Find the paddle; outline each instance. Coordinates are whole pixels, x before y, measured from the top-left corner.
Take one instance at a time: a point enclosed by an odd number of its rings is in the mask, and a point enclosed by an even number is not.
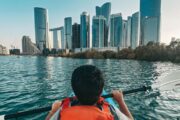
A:
[[[37,114],[35,113],[40,113],[44,112],[49,111],[51,110],[51,106],[46,106],[48,107],[42,107],[35,109],[24,111],[11,114],[3,115],[5,116],[0,116],[0,118],[4,118],[5,120],[8,119],[16,118],[28,115]],[[148,87],[145,86],[135,89],[124,91],[123,92],[124,96],[125,95],[138,92],[143,91],[151,90],[151,86],[146,86]],[[102,97],[107,98],[113,97],[113,95],[112,94],[108,94],[106,95],[102,95]],[[63,99],[66,98],[65,96]]]

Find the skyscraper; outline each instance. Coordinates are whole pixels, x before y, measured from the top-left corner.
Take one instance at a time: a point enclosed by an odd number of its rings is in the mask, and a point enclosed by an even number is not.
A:
[[[131,47],[131,36],[132,34],[131,35],[132,31],[131,32],[132,28],[131,25],[132,27],[132,20],[130,16],[129,15],[127,22],[127,39],[126,43],[127,47]]]
[[[119,14],[112,14],[110,20],[110,42],[112,47],[120,47],[122,42],[123,32],[123,28],[122,30],[123,26],[123,22],[121,13],[117,13]]]
[[[60,32],[61,36],[60,34],[61,40],[61,49],[65,49],[65,38],[64,27],[60,27]]]
[[[81,43],[80,47],[83,48],[89,48],[90,46],[90,15],[87,14],[87,12],[83,12],[81,15],[80,20],[81,21],[80,28],[80,32],[81,30],[80,34],[81,38],[80,36],[81,40],[80,43]]]
[[[66,44],[65,42],[65,48],[70,49],[72,49],[72,18],[70,17],[66,17],[64,20],[65,34],[65,40]]]
[[[22,39],[22,50],[23,54],[29,54],[30,55],[35,54],[39,54],[40,52],[40,51],[36,46],[33,42],[32,44],[30,37],[29,39],[29,36],[23,36]]]
[[[141,24],[140,22],[141,26],[141,38],[140,43],[141,45],[145,45],[149,42],[151,41],[154,42],[160,42],[160,31],[161,15],[161,0],[140,0],[140,18]]]
[[[139,46],[140,32],[140,21],[139,12],[137,12],[133,14],[131,20],[132,21],[131,24],[131,48],[134,49]]]
[[[104,47],[105,39],[105,28],[106,22],[105,24],[106,20],[104,16],[94,16],[93,18],[92,33],[92,46],[95,47],[100,48]]]
[[[105,42],[104,40],[105,47],[107,47],[109,43],[108,36],[109,38],[109,24],[110,20],[111,8],[111,3],[109,2],[105,3],[101,6],[102,7],[96,6],[96,16],[104,16],[105,18]]]
[[[72,37],[72,47],[73,49],[82,47],[80,45],[80,24],[74,23],[72,27],[72,32],[73,30]]]
[[[49,30],[52,31],[53,35],[53,48],[57,49],[61,49],[64,43],[63,40],[64,42],[64,32],[63,27],[57,27],[59,28],[54,28]]]
[[[120,47],[125,48],[127,48],[127,26],[128,28],[127,24],[127,20],[123,20],[123,25],[122,32],[123,30],[122,38],[122,42],[120,46]]]
[[[35,7],[34,9],[34,13],[35,27],[35,34],[36,44],[38,48],[42,51],[45,48],[49,48],[49,35],[48,37],[49,30],[48,15],[47,9]]]

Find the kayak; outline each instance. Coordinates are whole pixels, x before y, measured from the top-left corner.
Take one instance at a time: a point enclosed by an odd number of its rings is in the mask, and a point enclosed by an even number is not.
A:
[[[108,97],[110,98],[105,98],[105,101],[112,105],[113,107],[117,107],[117,106],[114,101],[112,97]],[[102,95],[107,95],[108,93],[104,90],[103,89]]]

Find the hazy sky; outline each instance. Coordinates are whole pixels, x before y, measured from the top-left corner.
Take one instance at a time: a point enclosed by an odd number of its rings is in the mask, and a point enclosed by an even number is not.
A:
[[[139,0],[108,0],[110,1],[104,0],[0,0],[0,43],[9,48],[13,45],[21,49],[21,39],[23,35],[29,35],[33,42],[35,42],[34,25],[34,7],[43,7],[48,9],[49,15],[49,24],[50,28],[62,26],[64,25],[64,17],[71,16],[73,19],[73,23],[75,22],[80,23],[80,14],[84,11],[90,12],[91,20],[91,26],[92,24],[92,18],[95,14],[95,6],[100,6],[106,2],[111,2],[112,6],[111,13],[122,13],[124,19],[131,15],[135,12],[139,11]],[[162,15],[161,26],[161,42],[168,44],[173,36],[179,38],[180,38],[180,15],[179,10],[180,0],[162,0],[162,6],[161,11]]]

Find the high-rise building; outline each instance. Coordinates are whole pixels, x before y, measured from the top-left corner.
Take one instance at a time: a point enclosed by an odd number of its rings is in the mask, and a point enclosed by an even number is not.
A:
[[[59,28],[54,28],[49,30],[51,31],[53,35],[52,34],[53,42],[53,48],[58,49],[62,49],[64,45],[64,41],[63,43],[64,39],[64,28],[62,27],[57,27]]]
[[[61,44],[61,49],[65,49],[65,44],[66,46],[65,42],[66,44],[65,39],[64,27],[60,27],[60,32]]]
[[[127,20],[127,36],[126,45],[128,48],[131,47],[131,32],[132,26],[131,28],[132,23],[131,25],[132,21],[130,15]]]
[[[127,26],[128,28],[127,24],[127,20],[123,20],[123,25],[122,32],[123,30],[122,38],[122,42],[120,46],[120,47],[125,48],[129,47],[127,45]]]
[[[139,46],[140,32],[140,21],[139,12],[137,12],[133,14],[131,20],[131,48],[134,49]]]
[[[34,9],[34,13],[35,27],[35,34],[36,44],[38,48],[42,51],[45,48],[49,48],[49,35],[48,37],[49,31],[48,15],[48,13],[47,9],[35,7]]]
[[[64,20],[65,34],[65,48],[70,49],[72,49],[72,18],[70,17],[66,17]]]
[[[40,54],[41,53],[39,49],[37,48],[35,44],[31,42],[31,40],[29,36],[23,36],[22,39],[22,53],[25,54],[31,55],[36,54]]]
[[[72,47],[73,49],[82,47],[80,45],[80,24],[74,23],[72,27]]]
[[[80,43],[81,43],[80,47],[83,48],[89,48],[90,46],[90,16],[91,15],[87,14],[87,12],[83,12],[81,15],[80,19],[81,23],[80,25],[80,29],[81,33],[80,31],[81,38]]]
[[[110,42],[112,47],[120,47],[122,42],[123,32],[123,28],[122,30],[123,26],[123,22],[121,13],[117,13],[119,14],[112,14],[110,20]]]
[[[94,16],[93,18],[92,33],[92,46],[95,47],[100,48],[105,47],[105,28],[106,22],[105,24],[106,20],[104,16]]]
[[[155,42],[160,42],[160,31],[161,15],[161,0],[140,0],[140,13],[141,29],[140,27],[141,32],[140,45],[145,45],[149,42],[151,41],[157,43]]]
[[[96,6],[96,16],[104,16],[105,18],[105,41],[104,42],[106,48],[110,42],[108,39],[109,37],[109,25],[110,21],[111,7],[111,3],[109,2],[105,3],[101,6],[102,7]]]
[[[49,50],[52,49],[53,49],[53,31],[49,30]]]

